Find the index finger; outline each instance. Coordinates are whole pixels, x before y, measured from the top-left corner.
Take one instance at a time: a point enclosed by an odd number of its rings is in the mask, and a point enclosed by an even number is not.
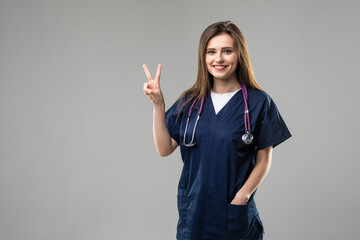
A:
[[[143,63],[143,68],[147,77],[147,78],[149,82],[152,81],[152,77],[146,65],[144,64]]]

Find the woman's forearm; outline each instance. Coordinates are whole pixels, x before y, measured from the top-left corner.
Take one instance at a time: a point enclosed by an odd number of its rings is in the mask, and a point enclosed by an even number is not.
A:
[[[154,141],[158,152],[160,156],[164,157],[169,155],[173,152],[174,148],[170,135],[166,126],[165,119],[165,103],[161,104],[154,104],[153,113],[153,131]]]
[[[256,164],[254,168],[246,181],[242,187],[238,192],[237,194],[236,194],[239,201],[243,201],[242,205],[243,204],[248,200],[253,192],[257,189],[264,179],[268,173],[271,165],[272,155],[272,146],[269,147],[258,151],[257,155]]]
[[[144,83],[143,90],[145,94],[149,96],[150,99],[153,104],[153,131],[154,141],[158,152],[160,156],[166,156],[172,153],[177,146],[176,141],[171,138],[165,123],[165,104],[162,92],[160,86],[161,63],[159,64],[157,70],[155,78],[153,79],[146,65],[144,63],[143,66],[144,70],[149,82]]]

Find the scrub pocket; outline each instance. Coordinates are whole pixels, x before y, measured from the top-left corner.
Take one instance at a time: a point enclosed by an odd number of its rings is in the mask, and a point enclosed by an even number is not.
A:
[[[177,202],[179,216],[178,225],[177,223],[178,236],[186,236],[188,231],[187,226],[187,212],[189,205],[190,202],[185,190],[183,189],[178,189]]]
[[[228,232],[230,236],[237,237],[243,237],[248,236],[249,232],[252,231],[254,225],[257,221],[256,217],[257,213],[253,197],[246,205],[239,205],[227,204],[228,214]]]

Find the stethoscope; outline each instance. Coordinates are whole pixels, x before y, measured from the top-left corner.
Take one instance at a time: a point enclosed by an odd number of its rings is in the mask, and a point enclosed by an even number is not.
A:
[[[244,114],[245,132],[242,136],[242,141],[247,145],[251,144],[254,138],[251,132],[250,123],[248,104],[247,101],[248,97],[247,90],[244,84],[240,82],[240,85],[242,89],[242,93],[244,98],[245,108]],[[192,104],[189,110],[186,123],[183,142],[182,144],[187,147],[190,147],[197,146],[197,144],[194,140],[195,133],[198,121],[203,110],[205,98],[204,96],[201,101],[201,103],[200,107],[198,111],[198,116],[197,116],[192,135],[192,139],[191,139],[190,143],[186,143],[186,135],[190,118],[191,114],[192,111],[195,105],[198,100],[198,98],[195,99]]]

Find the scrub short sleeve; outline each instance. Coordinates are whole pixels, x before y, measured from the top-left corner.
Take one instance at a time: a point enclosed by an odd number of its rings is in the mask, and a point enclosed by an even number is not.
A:
[[[178,114],[183,102],[184,102],[184,99],[179,99],[181,100],[178,100],[167,110],[165,114],[165,118],[166,126],[168,130],[171,137],[172,138],[180,145],[180,130],[181,120],[183,115],[183,111],[181,112],[177,121],[176,121]]]
[[[282,117],[279,112],[277,107],[275,103],[268,94],[259,117],[259,123],[256,125],[258,126],[256,130],[255,136],[257,140],[257,150],[259,150],[271,146],[274,148],[281,143],[292,136],[287,127]]]

